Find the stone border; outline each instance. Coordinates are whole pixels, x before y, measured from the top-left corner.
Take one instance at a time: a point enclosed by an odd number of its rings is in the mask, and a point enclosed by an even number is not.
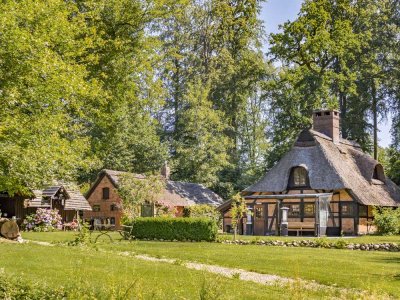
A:
[[[346,249],[350,250],[373,251],[381,251],[396,252],[400,252],[400,245],[396,243],[349,243],[343,239],[339,239],[334,242],[331,242],[327,240],[322,238],[323,239],[307,240],[293,240],[291,241],[273,240],[225,240],[219,241],[219,243],[227,244],[242,245],[251,245],[270,246],[293,247],[325,248],[330,249]]]

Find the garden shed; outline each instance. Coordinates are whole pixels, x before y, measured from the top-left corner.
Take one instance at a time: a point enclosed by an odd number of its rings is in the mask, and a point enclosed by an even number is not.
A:
[[[63,222],[68,222],[73,220],[77,213],[85,211],[92,209],[85,197],[80,193],[78,189],[71,186],[71,185],[60,184],[58,185],[49,186],[42,190],[32,190],[29,195],[21,195],[17,194],[13,196],[10,196],[6,193],[0,194],[0,205],[1,215],[4,217],[11,218],[15,216],[19,224],[25,217],[25,216],[36,212],[37,207],[38,208],[58,209],[61,216],[62,216]]]

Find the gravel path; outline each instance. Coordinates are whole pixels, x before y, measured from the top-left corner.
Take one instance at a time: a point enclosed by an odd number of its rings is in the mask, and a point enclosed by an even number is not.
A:
[[[236,278],[241,280],[253,282],[266,285],[275,285],[300,284],[308,289],[329,288],[337,288],[319,284],[313,281],[307,281],[305,280],[288,278],[275,275],[252,272],[241,269],[224,267],[216,265],[211,265],[199,263],[192,262],[180,263],[179,260],[163,258],[158,258],[150,256],[144,255],[133,255],[134,258],[155,262],[161,262],[173,264],[179,264],[186,267],[190,269],[200,270],[220,275],[225,277],[232,278]],[[119,255],[130,256],[129,252],[121,252]]]

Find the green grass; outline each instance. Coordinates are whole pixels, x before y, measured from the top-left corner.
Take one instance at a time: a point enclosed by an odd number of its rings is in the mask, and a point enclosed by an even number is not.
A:
[[[130,243],[125,242],[115,245],[103,245],[110,249],[124,251],[132,251],[157,256],[162,256],[184,260],[200,262],[244,269],[257,272],[310,280],[314,280],[320,283],[330,285],[337,285],[341,287],[364,289],[378,293],[385,292],[400,298],[400,253],[384,252],[368,252],[345,250],[310,248],[266,247],[254,245],[241,246],[209,243],[172,243],[135,241]]]
[[[396,297],[400,297],[400,253],[386,252],[369,252],[331,249],[275,247],[251,245],[244,246],[212,243],[184,243],[133,241],[120,241],[115,234],[115,243],[101,242],[96,246],[107,251],[127,251],[159,257],[175,258],[184,261],[194,261],[242,269],[270,274],[275,274],[287,277],[314,280],[320,283],[330,285],[336,285],[340,287],[368,290],[374,293],[388,293]],[[73,239],[73,234],[66,232],[56,232],[54,233],[24,233],[23,238],[46,241],[64,241]],[[393,242],[399,237],[385,237],[370,236],[357,238],[357,242],[374,242],[378,241]]]
[[[0,264],[2,271],[9,276],[20,277],[29,282],[37,282],[48,287],[55,288],[62,286],[73,288],[80,288],[86,295],[94,291],[102,291],[101,299],[109,299],[112,292],[116,290],[129,290],[133,299],[265,299],[266,295],[271,299],[314,299],[338,297],[339,291],[323,290],[306,291],[297,287],[266,286],[234,279],[223,278],[213,274],[191,270],[177,264],[171,264],[148,262],[132,258],[79,247],[69,247],[57,245],[52,247],[32,244],[16,244],[0,243]],[[199,298],[201,293],[210,295],[208,297]]]

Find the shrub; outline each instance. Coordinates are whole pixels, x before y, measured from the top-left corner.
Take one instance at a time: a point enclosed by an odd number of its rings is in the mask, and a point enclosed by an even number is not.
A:
[[[222,216],[220,212],[213,206],[205,204],[198,204],[196,205],[188,206],[184,208],[183,215],[185,217],[200,218],[204,217],[209,218],[215,220],[219,227],[223,226],[222,225]]]
[[[376,225],[378,233],[380,234],[387,235],[391,235],[400,234],[400,209],[382,208],[374,208],[373,210],[374,220],[374,224]]]
[[[342,249],[346,248],[348,244],[345,240],[341,239],[339,239],[335,241],[334,246],[334,247],[338,249]]]
[[[170,217],[156,218],[151,217],[147,218],[136,218],[131,222],[132,232],[135,238],[144,239],[144,238],[153,239],[176,240],[192,240],[199,241],[203,240],[208,241],[216,241],[218,227],[215,221],[208,218],[174,218]]]
[[[24,221],[23,226],[25,230],[44,231],[52,231],[60,227],[62,222],[62,218],[59,213],[57,209],[50,209],[38,208],[34,214],[28,215]]]

